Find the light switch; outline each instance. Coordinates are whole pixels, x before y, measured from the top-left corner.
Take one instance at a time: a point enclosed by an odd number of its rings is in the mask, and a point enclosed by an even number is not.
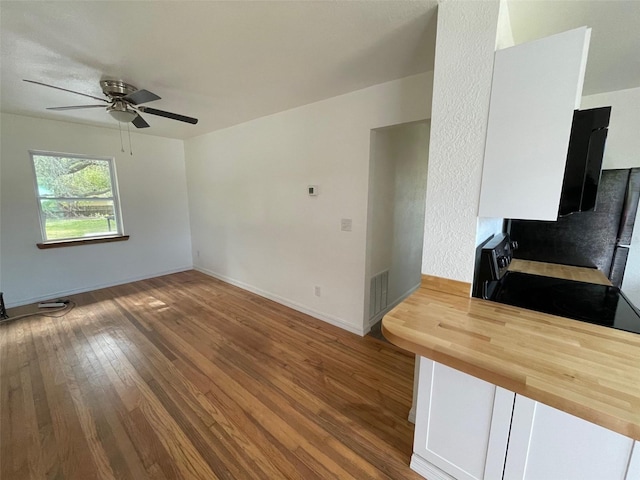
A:
[[[349,232],[352,231],[352,219],[341,219],[341,231],[345,231]]]
[[[316,185],[308,185],[308,195],[311,196],[317,196],[318,194],[318,186]]]

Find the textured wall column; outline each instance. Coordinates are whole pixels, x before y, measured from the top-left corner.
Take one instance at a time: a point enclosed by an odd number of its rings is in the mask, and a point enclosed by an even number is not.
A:
[[[472,282],[473,276],[477,215],[489,105],[499,8],[499,0],[475,1],[441,0],[438,12],[437,35],[432,108],[432,119],[425,221],[425,233],[422,266],[422,273],[463,281]]]

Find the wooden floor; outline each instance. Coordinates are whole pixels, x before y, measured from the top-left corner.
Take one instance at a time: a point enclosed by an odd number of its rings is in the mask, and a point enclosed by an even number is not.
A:
[[[0,479],[5,480],[32,479],[248,479],[421,478],[409,469],[413,426],[406,420],[412,399],[413,356],[371,338],[362,338],[202,274],[190,271],[74,296],[77,307],[62,318],[31,317],[0,326]]]

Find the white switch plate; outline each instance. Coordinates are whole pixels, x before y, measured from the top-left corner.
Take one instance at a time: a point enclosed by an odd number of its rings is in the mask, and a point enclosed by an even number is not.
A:
[[[341,231],[346,231],[348,232],[352,231],[352,219],[343,219],[345,218],[341,219]]]

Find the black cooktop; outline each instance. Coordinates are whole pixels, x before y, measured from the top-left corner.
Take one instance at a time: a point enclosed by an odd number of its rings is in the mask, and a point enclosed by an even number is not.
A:
[[[617,287],[595,284],[515,272],[506,272],[490,299],[497,302],[610,327],[640,334],[640,313],[620,291]]]

